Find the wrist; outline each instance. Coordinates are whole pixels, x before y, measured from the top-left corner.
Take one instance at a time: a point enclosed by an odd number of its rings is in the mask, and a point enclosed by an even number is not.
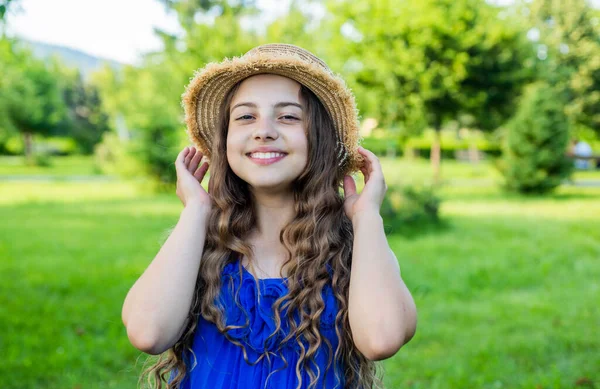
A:
[[[383,220],[378,210],[362,210],[357,212],[352,216],[351,220],[354,227],[367,221],[379,222],[383,223]]]
[[[210,206],[209,206],[197,201],[188,201],[182,210],[182,214],[188,214],[207,219],[210,213]]]

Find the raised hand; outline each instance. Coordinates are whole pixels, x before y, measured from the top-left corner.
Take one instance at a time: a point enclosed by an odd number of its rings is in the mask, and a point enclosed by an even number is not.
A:
[[[363,174],[365,181],[365,186],[360,194],[357,193],[354,178],[348,175],[344,177],[343,185],[345,198],[344,205],[344,209],[347,216],[352,220],[357,214],[365,212],[371,212],[379,214],[380,208],[384,198],[387,188],[379,160],[372,152],[361,147],[358,148],[359,153],[365,157],[365,161],[363,165],[360,169]]]
[[[178,155],[175,162],[177,177],[177,188],[176,193],[185,207],[191,203],[197,204],[202,206],[211,207],[211,200],[209,195],[205,189],[200,185],[209,167],[208,162],[204,162],[199,168],[200,161],[204,155],[193,147],[185,147]]]

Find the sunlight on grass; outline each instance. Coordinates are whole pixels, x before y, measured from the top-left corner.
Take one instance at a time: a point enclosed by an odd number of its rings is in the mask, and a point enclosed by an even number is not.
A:
[[[79,175],[97,175],[99,172],[95,165],[93,156],[82,156],[77,155],[73,156],[66,156],[48,157],[51,165],[47,167],[33,166],[28,166],[25,162],[24,156],[0,156],[0,176],[7,175],[43,175],[56,176]]]
[[[597,383],[600,342],[593,329],[600,325],[600,307],[596,301],[600,290],[600,228],[600,188],[565,186],[549,197],[523,197],[505,194],[496,186],[462,185],[441,187],[443,228],[424,230],[410,236],[390,230],[388,240],[400,263],[402,274],[418,305],[419,322],[416,337],[392,358],[384,361],[387,389],[539,388],[573,388],[587,379]],[[159,195],[146,192],[135,184],[123,182],[80,183],[56,182],[0,182],[0,296],[11,296],[0,305],[0,346],[4,358],[0,373],[11,378],[4,386],[10,389],[134,388],[146,356],[130,345],[119,315],[125,294],[154,257],[178,219],[182,206],[174,192]],[[426,174],[427,164],[410,165],[385,161],[392,185],[411,174],[415,177]],[[448,167],[464,177],[471,174],[464,166]]]
[[[10,182],[0,183],[0,204],[11,204],[45,202],[71,202],[96,200],[119,199],[134,198],[140,195],[137,187],[133,184],[125,182],[112,182],[108,183],[100,182],[83,183],[71,182]]]

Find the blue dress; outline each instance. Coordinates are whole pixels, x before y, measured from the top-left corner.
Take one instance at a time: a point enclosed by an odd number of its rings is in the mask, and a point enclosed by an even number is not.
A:
[[[248,364],[244,359],[242,348],[234,344],[218,331],[217,327],[200,316],[192,347],[195,357],[190,352],[185,355],[188,371],[179,389],[267,389],[296,388],[298,383],[296,372],[296,366],[301,350],[294,338],[288,341],[277,351],[281,341],[289,332],[289,326],[286,319],[282,320],[281,329],[277,335],[267,339],[276,330],[272,306],[276,300],[287,292],[286,278],[259,279],[260,299],[257,291],[255,277],[243,267],[240,284],[239,259],[234,262],[226,265],[222,275],[222,284],[219,299],[224,309],[226,325],[248,326],[244,328],[229,330],[228,335],[245,345],[249,362],[256,362],[264,351],[272,351],[268,359],[264,357],[254,365]],[[340,365],[334,363],[334,354],[339,342],[335,330],[335,317],[338,311],[337,304],[330,285],[326,285],[323,290],[325,309],[321,316],[321,328],[322,344],[314,360],[320,371],[320,377],[315,388],[325,389],[344,388],[343,371]],[[311,378],[306,370],[301,367],[302,383],[301,388],[307,388]],[[331,343],[331,353],[325,342],[323,337]],[[237,305],[234,298],[239,291]],[[303,341],[304,346],[308,351],[308,343]],[[317,371],[315,366],[311,365],[313,372]],[[287,366],[282,357],[287,361]]]

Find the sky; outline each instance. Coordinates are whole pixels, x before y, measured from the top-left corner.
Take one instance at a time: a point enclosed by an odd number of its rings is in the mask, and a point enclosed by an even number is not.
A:
[[[160,50],[162,42],[153,34],[153,28],[157,27],[171,33],[181,32],[175,13],[167,11],[159,0],[20,0],[17,4],[20,8],[19,12],[9,14],[8,23],[8,33],[27,39],[70,47],[102,58],[111,59],[124,63],[133,64],[137,63],[144,52]],[[258,0],[257,5],[267,12],[267,18],[272,18],[285,11],[289,0]],[[487,0],[502,4],[509,3],[513,0]],[[596,7],[600,7],[600,0],[591,1]]]
[[[27,39],[74,48],[101,58],[112,59],[123,63],[134,64],[138,62],[142,53],[161,49],[161,41],[153,34],[153,28],[158,27],[170,33],[177,33],[181,31],[175,13],[169,11],[157,0],[21,0],[17,3],[20,9],[18,12],[9,14],[7,32],[11,35]],[[284,11],[287,1],[267,0],[259,0],[258,5],[274,15]]]

